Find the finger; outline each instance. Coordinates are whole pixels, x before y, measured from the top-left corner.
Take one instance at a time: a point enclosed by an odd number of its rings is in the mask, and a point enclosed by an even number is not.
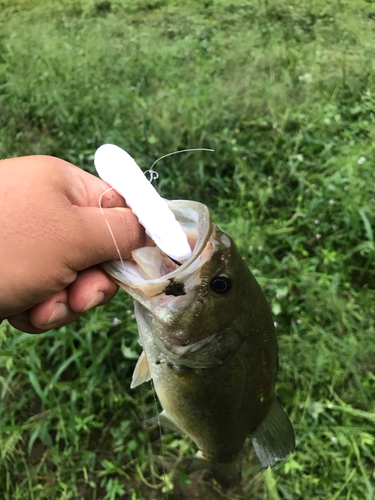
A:
[[[29,313],[30,312],[27,311],[11,316],[7,318],[8,322],[15,328],[26,333],[34,334],[38,334],[46,332],[48,330],[36,328],[29,320]]]
[[[61,160],[65,177],[65,192],[72,204],[82,207],[99,207],[99,201],[103,208],[123,207],[127,207],[126,202],[122,196],[113,189],[105,182],[99,178],[67,162]]]
[[[114,297],[118,291],[118,287],[99,267],[95,267],[84,270],[78,273],[76,280],[68,287],[68,295],[69,305],[72,311],[80,313],[97,306],[106,303]]]
[[[27,333],[38,334],[46,332],[53,328],[58,328],[71,323],[78,319],[81,313],[98,305],[106,303],[114,297],[119,287],[102,271],[98,268],[92,268],[79,273],[74,283],[69,287],[68,291],[64,290],[55,294],[50,298],[27,311],[18,314],[8,318],[9,323],[14,327]]]
[[[72,310],[69,305],[68,294],[67,290],[65,289],[56,293],[51,297],[45,301],[33,307],[29,311],[29,318],[32,325],[37,329],[45,331],[55,328],[59,328],[73,322],[79,318],[80,314]]]
[[[26,164],[28,169],[33,169],[34,179],[38,180],[41,187],[45,190],[45,181],[48,177],[48,183],[53,186],[59,192],[63,191],[72,204],[83,207],[99,207],[99,198],[103,195],[101,201],[102,207],[109,208],[127,206],[124,198],[113,189],[109,190],[110,186],[99,178],[68,162],[62,159],[55,157],[43,155],[35,155],[10,159],[0,161],[12,161],[14,171],[23,171]],[[102,194],[106,191],[109,191],[104,195]]]
[[[137,218],[130,209],[124,208],[103,209],[103,213],[99,208],[79,208],[74,206],[70,208],[76,213],[71,218],[71,220],[75,219],[72,241],[69,253],[69,260],[68,265],[75,270],[79,271],[106,261],[120,258],[120,254],[122,259],[130,259],[132,250],[145,246],[153,244],[152,240],[147,236],[143,226],[140,225]]]

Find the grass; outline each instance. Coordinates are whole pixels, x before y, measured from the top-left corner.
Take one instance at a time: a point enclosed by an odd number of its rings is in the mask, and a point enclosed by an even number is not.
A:
[[[3,0],[0,18],[0,158],[30,154],[53,154],[92,171],[94,149],[105,142],[113,142],[128,150],[145,170],[160,156],[175,150],[199,147],[215,148],[215,153],[199,152],[175,155],[158,162],[159,188],[164,197],[194,199],[208,204],[216,222],[234,238],[270,302],[277,325],[280,353],[280,368],[277,393],[292,420],[297,435],[297,449],[290,459],[263,473],[252,463],[243,471],[247,481],[243,498],[283,499],[368,500],[375,498],[375,366],[374,219],[375,7],[370,1],[354,0],[334,1],[253,0],[238,2],[223,0],[137,0],[42,2],[38,0]],[[0,500],[160,499],[168,492],[169,500],[197,498],[197,490],[178,469],[178,459],[193,452],[191,444],[172,434],[164,435],[162,450],[157,434],[142,423],[156,411],[151,389],[129,391],[130,377],[139,351],[132,302],[121,292],[110,304],[90,312],[74,324],[38,337],[20,333],[4,323],[0,330]],[[201,498],[216,498],[216,493],[201,490]]]

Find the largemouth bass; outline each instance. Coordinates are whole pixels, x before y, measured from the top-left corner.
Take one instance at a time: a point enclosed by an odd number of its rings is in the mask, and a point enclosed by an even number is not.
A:
[[[278,349],[273,320],[264,294],[239,253],[232,239],[212,223],[208,208],[200,203],[188,201],[170,201],[169,205],[186,234],[193,252],[191,257],[179,266],[157,247],[147,247],[134,251],[130,260],[109,262],[103,265],[109,275],[135,299],[135,311],[143,352],[134,371],[131,387],[135,387],[151,378],[162,407],[161,422],[185,433],[195,442],[199,451],[190,464],[189,470],[208,469],[214,478],[227,489],[240,481],[240,456],[247,436],[251,436],[256,455],[263,467],[273,466],[277,461],[286,459],[295,447],[293,429],[287,416],[275,398],[275,387],[278,364]]]

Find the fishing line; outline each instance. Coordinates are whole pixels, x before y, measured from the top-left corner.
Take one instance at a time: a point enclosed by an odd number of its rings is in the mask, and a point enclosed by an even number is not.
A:
[[[213,149],[203,148],[192,148],[194,149],[189,149],[181,150],[169,153],[157,159],[152,165],[150,169],[151,173],[155,164],[162,159],[172,155],[186,152],[195,151],[208,151],[212,152],[214,151]]]
[[[159,430],[160,438],[160,446],[162,458],[163,480],[165,486],[167,487],[166,478],[167,473],[166,469],[165,460],[165,452],[163,438],[162,429],[159,410],[158,409],[156,394],[154,383],[152,378],[151,377],[152,392],[154,401],[154,405],[156,410],[156,416]],[[168,492],[166,489],[165,496],[166,494],[165,499],[168,500]]]
[[[104,211],[102,207],[102,200],[103,196],[114,188],[111,187],[101,194],[99,200],[99,206],[100,210],[104,217],[108,228],[114,243],[120,260],[123,268],[125,269],[125,266],[122,258],[121,253],[119,248],[115,237],[108,221],[105,215]]]
[[[163,481],[166,486],[165,478],[166,474],[166,468],[164,462],[165,459],[164,446],[162,438],[162,428],[158,408],[154,384],[151,377],[152,391],[156,413],[160,436],[161,452],[163,459],[162,465],[163,469]],[[107,219],[105,218],[106,223],[114,243],[120,260],[124,269],[125,267],[124,262],[122,258],[120,250],[115,237],[109,223]],[[114,188],[111,187],[101,194],[99,201],[99,207],[104,217],[106,216],[102,207],[102,200],[103,196]],[[150,171],[150,182],[158,178],[158,173]],[[142,343],[144,344],[142,337],[141,331],[139,329],[139,333]],[[134,310],[135,300],[133,297],[133,308]],[[166,491],[166,500],[168,500],[168,495]]]
[[[154,404],[157,414],[156,416],[158,424],[160,436],[161,449],[163,473],[163,478],[165,486],[167,487],[166,478],[167,472],[165,462],[165,454],[164,445],[162,437],[162,429],[160,417],[154,384],[151,377],[152,391],[154,400]],[[152,165],[150,169],[144,172],[145,176],[148,172],[150,175],[149,183],[150,183],[159,178],[158,172],[154,171],[153,168],[157,162],[169,156],[186,152],[195,151],[208,151],[213,152],[213,149],[203,148],[195,148],[191,149],[188,149],[171,152],[157,159]],[[114,188],[111,187],[102,193],[99,198],[99,206],[100,210],[103,215],[117,252],[123,268],[126,269],[119,247],[111,227],[105,215],[105,213],[102,207],[102,200],[103,196]],[[181,266],[182,264],[174,259],[169,257],[176,265]],[[142,344],[144,345],[141,331],[139,329],[139,333]],[[166,488],[165,499],[168,500],[168,491]],[[133,309],[135,304],[135,300],[133,296]]]
[[[156,415],[159,431],[160,437],[162,461],[163,475],[163,482],[166,487],[167,485],[165,479],[167,473],[165,463],[165,456],[164,445],[162,437],[162,428],[158,408],[155,387],[151,377],[152,392],[154,401],[154,406],[156,410]],[[114,188],[111,187],[101,194],[99,198],[99,207],[101,212],[105,218],[106,223],[112,238],[118,254],[120,260],[123,268],[125,269],[124,261],[123,261],[119,247],[110,225],[107,219],[106,219],[104,211],[102,207],[102,200],[103,196]],[[144,173],[150,172],[150,182],[159,177],[159,173],[151,171],[147,171]],[[142,337],[141,331],[139,329],[139,333],[142,343],[144,344]],[[168,500],[168,492],[166,491],[165,499]],[[133,297],[133,310],[135,305],[135,300]],[[177,265],[182,265],[176,261],[172,259]],[[152,444],[151,447],[152,450]]]

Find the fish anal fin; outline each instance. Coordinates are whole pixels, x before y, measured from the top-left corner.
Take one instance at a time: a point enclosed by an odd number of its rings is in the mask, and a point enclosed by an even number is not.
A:
[[[144,351],[142,351],[135,368],[133,373],[131,385],[131,389],[132,389],[151,379],[151,374],[148,362]]]
[[[265,418],[257,428],[253,434],[252,443],[256,454],[263,468],[272,467],[280,460],[284,460],[295,450],[295,439],[292,425],[286,413],[275,398]]]

